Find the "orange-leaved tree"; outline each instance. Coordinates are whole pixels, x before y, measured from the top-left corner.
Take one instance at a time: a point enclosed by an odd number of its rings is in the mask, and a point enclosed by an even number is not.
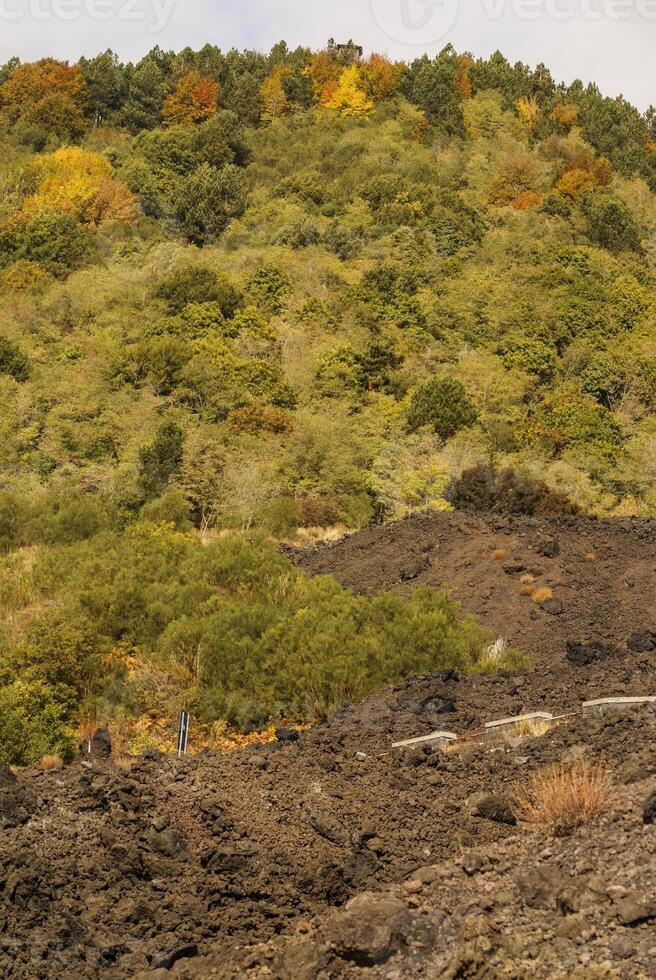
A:
[[[337,87],[341,70],[340,66],[328,51],[322,51],[315,54],[304,72],[311,77],[315,100],[323,104],[330,99]]]
[[[194,71],[190,71],[180,78],[175,91],[165,101],[162,113],[164,123],[169,126],[178,125],[193,125],[209,118],[217,112],[217,102],[220,90],[220,86],[214,79],[202,76]]]
[[[491,186],[489,194],[489,201],[491,205],[501,207],[511,207],[516,210],[523,211],[540,205],[542,201],[539,185],[539,178],[533,157],[529,154],[520,151],[508,156],[503,162]]]
[[[467,53],[459,56],[459,63],[455,78],[455,86],[462,102],[467,101],[472,98],[473,92],[473,88],[469,73],[474,64],[473,60]]]
[[[568,133],[578,122],[578,107],[573,103],[558,103],[550,114],[550,118]]]
[[[80,68],[54,59],[43,59],[37,62],[22,64],[14,69],[7,80],[0,88],[0,101],[13,123],[25,111],[34,107],[54,93],[66,98],[79,109],[83,108],[86,102],[86,86]]]
[[[0,104],[12,125],[19,122],[34,128],[44,134],[41,142],[46,143],[46,137],[54,137],[63,142],[77,139],[83,135],[86,127],[84,112],[87,101],[87,90],[80,68],[54,59],[43,59],[37,62],[22,64],[14,69],[7,80],[0,88]]]
[[[375,101],[379,101],[389,97],[397,88],[404,71],[404,66],[400,63],[392,63],[389,59],[382,55],[374,53],[361,67],[362,86],[369,97]]]
[[[361,77],[359,69],[356,65],[352,65],[341,72],[337,86],[330,96],[323,103],[326,108],[336,111],[345,116],[360,117],[368,115],[374,109],[374,103],[367,95],[361,86]]]

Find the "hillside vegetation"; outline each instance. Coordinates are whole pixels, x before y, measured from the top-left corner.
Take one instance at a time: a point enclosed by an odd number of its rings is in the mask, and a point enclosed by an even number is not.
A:
[[[656,361],[654,267],[656,119],[591,87],[558,85],[544,67],[511,66],[501,55],[477,61],[450,48],[406,66],[331,43],[320,53],[278,45],[270,53],[154,50],[137,65],[123,65],[109,52],[74,66],[49,60],[0,68],[0,544],[4,557],[0,596],[5,615],[0,647],[1,720],[14,715],[0,746],[20,730],[23,742],[4,753],[14,761],[70,741],[70,725],[99,709],[129,718],[177,710],[185,701],[208,723],[224,719],[247,728],[277,716],[306,717],[412,670],[476,663],[485,642],[444,598],[355,600],[331,582],[306,584],[258,535],[289,539],[304,529],[357,529],[423,508],[449,509],[462,495],[454,481],[478,464],[518,473],[571,511],[650,516],[656,512]]]

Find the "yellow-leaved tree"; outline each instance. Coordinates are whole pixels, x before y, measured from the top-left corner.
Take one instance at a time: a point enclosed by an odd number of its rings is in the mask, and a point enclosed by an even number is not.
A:
[[[175,92],[166,99],[162,112],[163,120],[166,126],[181,125],[192,125],[205,121],[217,112],[217,102],[221,86],[213,79],[208,77],[203,77],[195,71],[190,71],[179,80]]]
[[[22,214],[28,218],[45,211],[66,213],[85,223],[97,226],[111,220],[130,222],[134,220],[139,212],[138,204],[128,188],[115,178],[113,168],[105,156],[76,147],[65,147],[52,153],[36,157],[33,164],[37,184],[35,192],[23,201]]]
[[[540,110],[534,97],[522,97],[515,103],[520,117],[525,124],[529,126],[533,125],[540,115]]]
[[[341,72],[337,86],[328,99],[323,103],[326,108],[336,111],[344,116],[355,117],[367,116],[374,109],[374,102],[367,95],[361,85],[361,78],[359,68],[354,64]]]
[[[262,120],[272,121],[281,117],[288,111],[289,103],[283,84],[284,80],[290,73],[290,67],[283,65],[277,65],[263,83],[260,90],[263,106]]]

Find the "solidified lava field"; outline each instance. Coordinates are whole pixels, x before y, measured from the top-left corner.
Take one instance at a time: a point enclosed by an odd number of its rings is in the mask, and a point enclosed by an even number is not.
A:
[[[633,520],[479,518],[449,514],[423,514],[291,557],[310,574],[331,574],[356,591],[447,586],[464,611],[531,657],[531,667],[515,675],[463,677],[452,671],[416,678],[341,711],[298,738],[226,754],[206,752],[183,759],[143,758],[126,767],[99,760],[54,772],[0,770],[0,976],[9,978],[244,977],[280,978],[383,977],[648,977],[656,975],[656,837],[647,803],[656,788],[656,714],[649,706],[595,720],[576,712],[583,701],[605,696],[653,694],[656,686],[656,522]],[[598,823],[561,840],[518,824],[511,802],[519,785],[551,763],[583,758],[604,762],[615,783],[614,801]],[[479,743],[455,754],[392,752],[391,742],[443,728],[460,734],[477,731],[486,720],[542,709],[576,714],[544,736],[494,745]],[[539,605],[520,590],[526,575],[554,594]]]

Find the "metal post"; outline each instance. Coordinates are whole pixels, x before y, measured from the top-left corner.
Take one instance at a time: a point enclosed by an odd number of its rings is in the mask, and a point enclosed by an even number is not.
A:
[[[180,757],[186,754],[187,750],[190,724],[190,717],[187,712],[183,711],[180,717],[180,721],[178,739],[178,756]]]

